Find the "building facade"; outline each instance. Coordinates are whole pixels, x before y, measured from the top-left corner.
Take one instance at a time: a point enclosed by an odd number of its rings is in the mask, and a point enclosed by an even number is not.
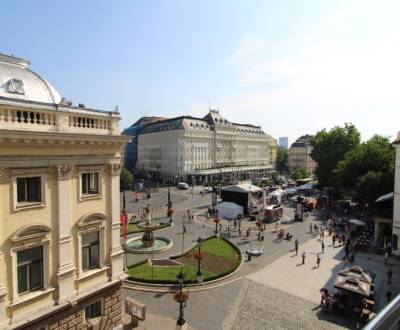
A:
[[[208,114],[202,118],[184,116],[170,119],[146,125],[138,136],[138,155],[137,170],[141,173],[161,180],[178,181],[185,181],[193,183],[203,183],[223,179],[228,180],[248,178],[254,176],[265,175],[275,169],[277,147],[276,142],[273,138],[262,131],[261,127],[252,125],[231,123],[221,116],[220,111],[210,110]]]
[[[306,170],[308,174],[313,174],[315,171],[317,165],[311,156],[312,148],[310,141],[312,137],[311,135],[304,135],[297,139],[291,146],[288,151],[288,163],[289,171],[293,171],[301,168]]]
[[[131,137],[131,141],[126,144],[124,150],[124,166],[128,169],[133,172],[135,171],[138,155],[138,143],[137,136],[146,125],[150,123],[161,121],[167,119],[163,117],[158,117],[153,116],[149,117],[143,117],[138,120],[132,125],[124,130],[122,134],[126,135]]]
[[[400,236],[400,132],[399,132],[395,141],[393,145],[396,151],[395,164],[395,181],[393,195],[393,221],[392,230],[393,236],[392,238],[393,254],[400,256],[400,252],[398,239]]]
[[[119,182],[121,151],[127,138],[120,135],[119,124],[120,118],[118,112],[87,109],[82,105],[76,107],[66,100],[42,77],[29,69],[29,61],[0,54],[0,328],[41,330],[56,329],[121,329],[121,282],[124,277],[119,218],[120,208]]]

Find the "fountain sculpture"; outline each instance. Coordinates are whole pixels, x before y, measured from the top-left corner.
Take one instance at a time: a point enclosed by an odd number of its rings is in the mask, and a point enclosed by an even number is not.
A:
[[[153,232],[157,229],[158,225],[153,223],[152,218],[152,208],[149,202],[143,206],[143,216],[144,222],[137,225],[145,231],[142,237],[136,237],[129,239],[125,242],[124,247],[127,252],[136,253],[155,253],[165,251],[173,246],[172,240],[170,238],[162,236],[154,236]]]

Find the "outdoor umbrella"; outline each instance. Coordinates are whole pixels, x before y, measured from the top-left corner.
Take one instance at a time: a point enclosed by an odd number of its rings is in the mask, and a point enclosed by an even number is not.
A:
[[[353,277],[360,280],[368,283],[372,283],[372,279],[371,279],[370,275],[365,272],[364,271],[361,267],[357,266],[354,266],[352,267],[341,271],[337,274],[342,275],[348,277]]]
[[[336,279],[335,282],[334,287],[340,289],[342,289],[348,291],[367,297],[370,295],[371,287],[372,286],[368,283],[363,281],[361,281],[354,277],[341,275],[339,274]]]
[[[361,220],[357,219],[350,219],[349,222],[350,224],[358,226],[365,226],[365,222]]]

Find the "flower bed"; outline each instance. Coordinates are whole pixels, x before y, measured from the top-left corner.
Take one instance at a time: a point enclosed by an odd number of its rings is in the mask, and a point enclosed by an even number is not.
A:
[[[240,265],[241,259],[241,254],[239,249],[230,242],[222,238],[217,238],[213,237],[203,241],[201,250],[204,254],[201,260],[201,270],[203,274],[203,278],[205,282],[219,278],[233,272]],[[151,267],[147,261],[136,265],[128,269],[127,273],[130,280],[148,283],[171,284],[177,283],[176,277],[181,270],[181,266],[175,266]],[[198,263],[197,257],[198,247],[197,245],[182,256],[177,256],[172,259],[183,263],[183,272],[185,276],[185,283],[196,283],[197,262]]]

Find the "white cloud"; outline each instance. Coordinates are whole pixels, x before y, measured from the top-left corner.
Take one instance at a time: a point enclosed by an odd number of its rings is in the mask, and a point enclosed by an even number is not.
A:
[[[229,68],[235,72],[239,91],[235,96],[225,99],[222,103],[224,111],[240,120],[255,121],[248,118],[258,118],[265,130],[277,135],[289,134],[293,138],[303,133],[315,131],[325,127],[330,127],[348,121],[353,121],[367,138],[374,133],[386,133],[400,130],[400,30],[388,30],[368,37],[358,38],[344,38],[343,33],[351,33],[351,27],[358,22],[350,22],[354,15],[341,9],[329,16],[321,19],[317,36],[310,35],[295,54],[291,53],[281,57],[272,56],[271,46],[261,38],[252,36],[245,38],[240,46],[226,61]],[[286,126],[282,127],[281,122],[282,114],[286,120]],[[271,121],[281,127],[271,127]],[[339,26],[341,27],[335,35],[335,28]]]

